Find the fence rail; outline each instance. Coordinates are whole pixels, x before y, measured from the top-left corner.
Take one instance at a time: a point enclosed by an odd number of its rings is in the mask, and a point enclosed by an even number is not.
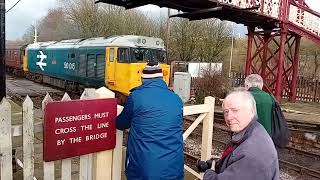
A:
[[[32,180],[36,179],[34,171],[35,163],[35,146],[34,137],[35,133],[43,133],[43,122],[34,123],[34,112],[32,100],[27,96],[22,106],[22,111],[23,121],[22,125],[12,125],[11,116],[12,112],[11,105],[5,97],[0,103],[0,179],[6,180],[13,180],[12,151],[12,137],[22,137],[23,160],[19,161],[23,170],[23,176],[24,180]],[[116,135],[116,145],[115,149],[80,156],[80,166],[78,170],[80,176],[76,179],[85,180],[97,179],[109,180],[113,179],[116,180],[121,179],[121,170],[122,148],[123,132],[117,130]],[[73,179],[71,169],[71,158],[61,160],[61,175],[55,174],[58,172],[55,161],[47,162],[43,162],[43,176],[39,179],[49,180],[53,180],[60,176],[62,180],[69,180]],[[97,90],[93,89],[85,89],[85,90],[80,99],[109,98],[114,97],[114,93],[109,91],[102,91],[107,89],[105,88],[101,88]],[[52,102],[52,100],[48,93],[42,103],[43,110],[47,103]],[[69,94],[65,94],[61,101],[66,101],[70,100]],[[117,115],[122,111],[123,107],[118,105],[117,110]],[[108,158],[108,162],[104,160]]]
[[[320,101],[320,80],[318,79],[310,78],[308,77],[298,76],[297,83],[297,88],[296,101],[307,102],[315,102],[319,103]],[[245,75],[241,73],[237,73],[233,72],[230,77],[229,80],[232,87],[235,87],[244,86]],[[197,78],[193,77],[192,76],[191,83],[191,89],[196,89],[195,86],[195,82]],[[289,95],[287,91],[283,90],[282,97],[284,99],[288,99]],[[288,81],[291,82],[291,79]]]
[[[183,116],[193,115],[196,114],[200,114],[197,118],[184,133],[183,136],[183,140],[185,141],[191,133],[195,130],[198,125],[202,122],[203,126],[202,133],[201,157],[202,162],[211,158],[212,141],[213,131],[214,112],[215,102],[215,98],[211,97],[206,97],[204,103],[205,104],[189,106],[185,106],[183,110]],[[186,165],[184,165],[184,168],[189,172],[195,176],[200,179],[202,179],[203,173],[200,174]]]
[[[12,137],[23,137],[22,147],[23,159],[16,162],[23,168],[23,176],[24,180],[36,180],[36,178],[47,180],[61,179],[66,180],[76,179],[83,180],[121,180],[122,158],[122,147],[123,135],[122,131],[117,130],[116,145],[115,149],[80,156],[80,166],[75,174],[72,173],[72,167],[71,158],[59,160],[58,164],[61,164],[61,174],[58,170],[57,161],[47,162],[43,162],[43,177],[36,177],[35,170],[35,162],[36,158],[35,143],[35,133],[43,133],[42,122],[34,123],[34,112],[32,100],[27,96],[22,106],[23,123],[20,125],[12,125],[11,116],[12,112],[11,105],[5,97],[0,103],[0,180],[13,180],[12,151]],[[203,124],[201,159],[206,160],[211,157],[213,124],[213,120],[215,101],[214,97],[206,97],[204,104],[189,106],[185,106],[183,110],[183,115],[186,116],[195,114],[199,114],[197,120],[183,133],[183,140],[185,141],[195,128],[201,123]],[[89,99],[114,97],[114,93],[110,91],[106,92],[101,88],[97,90],[93,89],[85,89],[80,99]],[[195,176],[201,179],[203,175],[185,165],[185,169]],[[53,100],[48,94],[42,102],[42,109]],[[61,101],[70,101],[69,95],[65,94]],[[118,105],[117,110],[117,115],[121,112],[123,107]]]

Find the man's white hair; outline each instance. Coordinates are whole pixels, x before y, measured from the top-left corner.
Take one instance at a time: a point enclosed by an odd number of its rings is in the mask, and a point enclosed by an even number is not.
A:
[[[262,90],[263,86],[263,80],[261,76],[257,74],[252,74],[248,76],[245,79],[245,85],[246,89],[248,89],[252,87],[257,87]]]
[[[236,88],[236,89],[228,94],[225,99],[229,96],[232,95],[236,96],[237,98],[241,98],[241,99],[243,103],[248,109],[252,111],[253,115],[253,118],[257,119],[258,115],[257,117],[256,103],[254,98],[249,91],[248,91],[243,88]],[[224,103],[223,101],[222,107],[224,107]]]

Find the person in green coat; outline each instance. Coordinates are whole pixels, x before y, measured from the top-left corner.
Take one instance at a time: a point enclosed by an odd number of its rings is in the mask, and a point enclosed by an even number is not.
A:
[[[272,96],[262,90],[263,86],[263,80],[261,76],[257,74],[252,74],[248,76],[247,76],[245,80],[245,87],[253,96],[256,102],[256,106],[258,117],[258,122],[265,128],[269,135],[271,135],[271,131],[272,111],[272,107],[273,101]]]

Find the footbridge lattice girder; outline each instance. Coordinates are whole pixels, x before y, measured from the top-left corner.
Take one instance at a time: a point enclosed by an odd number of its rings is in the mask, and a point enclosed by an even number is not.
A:
[[[102,2],[122,6],[128,9],[150,4],[179,10],[183,12],[172,16],[187,18],[191,20],[195,20],[209,18],[217,18],[247,25],[249,30],[248,37],[248,45],[246,67],[246,74],[253,73],[260,73],[266,82],[265,88],[274,94],[280,102],[282,94],[286,94],[290,99],[294,101],[296,96],[296,86],[297,72],[299,61],[299,50],[301,37],[308,38],[316,43],[320,44],[320,13],[310,9],[304,0],[182,0],[110,0],[96,0],[96,2]]]
[[[245,71],[246,75],[254,73],[260,74],[264,80],[264,88],[268,91],[272,93],[279,99],[284,95],[290,98],[290,100],[294,100],[296,95],[296,81],[293,80],[297,78],[297,70],[299,59],[299,48],[300,44],[301,36],[298,35],[289,31],[285,32],[280,30],[271,32],[259,32],[248,29],[248,41],[247,58],[246,67]],[[282,58],[282,54],[284,55]]]

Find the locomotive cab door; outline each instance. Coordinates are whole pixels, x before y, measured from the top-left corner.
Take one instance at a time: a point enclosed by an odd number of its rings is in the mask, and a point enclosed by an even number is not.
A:
[[[116,82],[115,76],[116,72],[117,54],[117,49],[119,48],[113,47],[107,47],[106,50],[106,81],[107,81],[106,83],[111,85],[115,85],[115,80]]]

